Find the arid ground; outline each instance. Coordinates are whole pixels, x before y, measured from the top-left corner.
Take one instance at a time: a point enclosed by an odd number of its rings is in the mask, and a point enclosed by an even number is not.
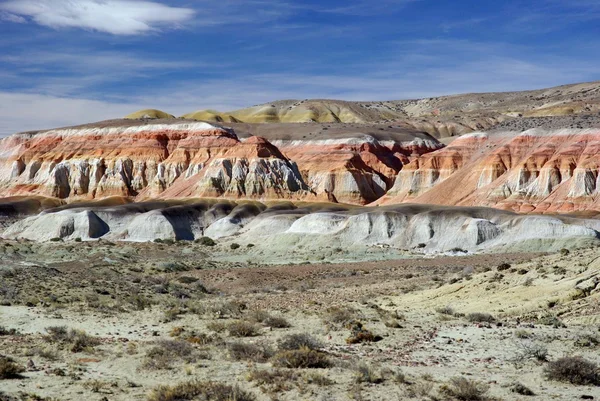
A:
[[[427,258],[417,254],[398,260],[352,263],[262,265],[260,260],[231,263],[229,253],[243,254],[245,250],[218,243],[213,246],[185,241],[158,243],[114,243],[107,241],[64,243],[58,241],[45,243],[0,241],[0,382],[1,400],[400,400],[554,400],[597,399],[600,393],[598,368],[600,344],[600,251],[592,248],[548,254],[489,254]]]

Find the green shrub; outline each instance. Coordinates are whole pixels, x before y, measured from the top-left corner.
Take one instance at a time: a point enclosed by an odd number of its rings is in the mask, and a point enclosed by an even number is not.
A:
[[[215,246],[216,244],[216,243],[213,239],[209,237],[204,236],[200,238],[195,240],[194,242],[204,246]]]
[[[236,243],[232,243],[231,245],[230,243],[230,249],[234,250],[240,248],[240,245]]]

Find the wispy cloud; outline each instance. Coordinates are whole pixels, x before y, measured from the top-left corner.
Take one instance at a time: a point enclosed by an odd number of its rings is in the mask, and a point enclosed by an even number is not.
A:
[[[391,12],[403,8],[408,4],[421,0],[379,0],[377,1],[367,0],[344,1],[342,5],[332,6],[328,6],[325,2],[322,6],[313,8],[315,11],[334,14],[338,14],[352,16],[370,16],[385,12]]]
[[[196,12],[192,9],[172,7],[158,2],[131,0],[11,0],[0,3],[0,10],[15,22],[24,22],[26,17],[41,25],[53,28],[79,28],[110,33],[116,35],[134,35],[165,28],[177,28],[181,24],[193,18]]]

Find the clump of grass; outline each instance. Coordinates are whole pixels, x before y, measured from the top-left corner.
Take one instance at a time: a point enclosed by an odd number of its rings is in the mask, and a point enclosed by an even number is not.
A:
[[[227,301],[219,301],[212,303],[196,303],[189,306],[190,312],[200,315],[206,315],[217,319],[238,318],[247,307],[244,303]]]
[[[455,311],[451,306],[447,305],[445,307],[437,308],[435,309],[437,313],[444,315],[453,316],[454,316],[455,312]]]
[[[555,316],[551,315],[547,315],[538,319],[538,323],[543,325],[552,326],[555,328],[565,328],[566,326],[560,319]]]
[[[497,320],[491,314],[487,313],[475,312],[476,313],[471,313],[466,316],[466,317],[469,322],[480,323],[493,323]]]
[[[103,381],[95,379],[93,380],[89,380],[83,383],[83,387],[91,391],[91,392],[98,393],[109,386],[110,384],[104,381]]]
[[[171,369],[173,364],[178,360],[187,363],[192,363],[196,361],[199,356],[193,346],[188,342],[180,340],[160,340],[151,348],[146,353],[145,358],[142,364],[142,368],[146,369],[155,370]]]
[[[263,310],[253,310],[249,315],[249,319],[257,323],[260,323],[272,328],[288,328],[292,325],[284,318],[280,316],[274,316],[267,312]]]
[[[63,347],[67,348],[72,352],[76,353],[84,351],[91,351],[96,346],[100,344],[99,339],[92,336],[90,336],[81,330],[69,329],[65,326],[51,326],[46,328],[48,335],[44,336],[46,341],[52,343],[58,343]]]
[[[262,344],[255,344],[238,342],[227,343],[227,351],[230,358],[234,360],[241,360],[259,363],[266,362],[273,355],[273,351],[269,347]]]
[[[587,347],[592,348],[597,347],[600,343],[600,337],[592,333],[585,333],[577,336],[576,341],[575,339],[574,345],[578,347]]]
[[[255,401],[256,397],[251,393],[244,391],[237,386],[231,386],[226,384],[215,382],[193,380],[172,386],[163,385],[153,389],[147,398],[147,401],[179,401],[192,400],[215,401]]]
[[[323,344],[312,336],[308,334],[292,334],[284,336],[278,343],[278,348],[280,351],[297,350],[304,348],[307,348],[311,350],[318,350],[323,348]]]
[[[24,367],[16,363],[16,362],[13,358],[6,356],[0,355],[0,379],[17,379],[22,377],[21,373],[25,371]]]
[[[595,363],[578,356],[566,356],[568,357],[563,357],[549,363],[546,367],[545,371],[546,377],[550,380],[552,380],[571,383],[577,385],[600,385],[600,371],[598,365]]]
[[[515,331],[515,336],[520,339],[527,339],[532,337],[533,335],[529,331],[522,329],[520,329]]]
[[[327,368],[333,365],[326,354],[322,352],[310,349],[306,347],[295,350],[281,351],[276,354],[272,359],[273,366],[285,368]]]
[[[280,369],[270,370],[264,370],[254,369],[247,374],[247,380],[256,383],[265,392],[275,394],[291,391],[293,388],[296,381],[300,378],[300,374],[292,370],[284,370]]]
[[[455,377],[450,380],[450,382],[440,387],[441,392],[446,395],[462,401],[481,401],[486,400],[485,394],[486,394],[489,388],[486,384],[482,383],[462,377]]]
[[[260,335],[261,328],[254,323],[242,320],[238,320],[230,323],[227,326],[227,330],[231,336],[236,337],[252,337]]]
[[[358,313],[355,309],[349,308],[332,307],[327,310],[324,319],[325,323],[332,326],[339,328],[343,327],[354,320],[358,317]]]
[[[377,372],[375,368],[365,362],[361,362],[355,366],[354,371],[354,379],[355,383],[365,383],[376,384],[383,383],[384,379],[383,375]]]

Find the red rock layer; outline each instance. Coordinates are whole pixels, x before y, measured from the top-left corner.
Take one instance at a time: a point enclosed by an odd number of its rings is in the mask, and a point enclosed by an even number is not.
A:
[[[598,178],[600,167],[600,130],[564,130],[545,132],[538,130],[530,130],[520,134],[511,133],[501,134],[470,134],[457,139],[445,148],[422,156],[407,165],[398,176],[395,185],[379,203],[393,203],[408,202],[453,205],[488,206],[523,212],[565,212],[600,209],[600,182]]]
[[[261,199],[278,198],[324,200],[362,204],[377,200],[392,186],[399,170],[414,157],[443,146],[434,139],[417,139],[405,142],[379,141],[370,136],[343,139],[308,141],[275,141],[278,147],[263,138],[253,137],[240,141],[232,130],[201,123],[138,124],[128,126],[100,126],[55,130],[34,134],[18,134],[0,141],[0,195],[41,195],[70,200],[106,198],[112,196],[132,197],[138,200],[157,198],[200,197],[256,198]]]

